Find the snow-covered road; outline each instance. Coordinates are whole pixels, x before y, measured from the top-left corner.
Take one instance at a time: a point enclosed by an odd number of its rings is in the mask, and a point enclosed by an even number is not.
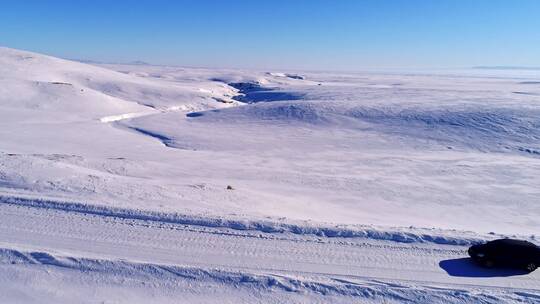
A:
[[[534,300],[534,294],[540,296],[540,273],[524,274],[498,270],[484,270],[472,265],[466,257],[466,247],[462,246],[427,243],[407,243],[360,238],[333,238],[302,234],[280,233],[269,233],[253,230],[242,230],[114,217],[2,203],[0,207],[0,246],[5,252],[31,253],[35,256],[47,256],[46,262],[38,258],[37,266],[58,269],[66,268],[56,257],[67,257],[69,261],[80,259],[144,265],[162,265],[218,271],[222,273],[239,273],[245,276],[286,278],[293,280],[325,281],[339,286],[338,293],[351,284],[380,284],[386,288],[395,289],[414,302],[419,287],[423,290],[424,296],[431,297],[435,287],[445,290],[490,290],[489,294],[501,293],[500,300],[519,295],[526,300]],[[12,261],[4,256],[0,268],[7,272]],[[150,273],[147,279],[155,283],[161,280],[162,274]],[[302,292],[312,293],[324,298],[324,292],[306,287]],[[284,292],[283,298],[301,291],[294,288]],[[249,280],[243,283],[235,282],[235,288],[254,283]],[[360,295],[347,294],[353,299]],[[196,280],[179,276],[183,280]],[[460,296],[452,299],[458,301]]]

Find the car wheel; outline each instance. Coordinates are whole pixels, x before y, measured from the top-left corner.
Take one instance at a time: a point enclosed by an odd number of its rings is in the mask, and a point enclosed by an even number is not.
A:
[[[527,271],[532,272],[536,270],[538,266],[539,265],[537,265],[534,263],[528,263],[525,268],[526,268]]]
[[[494,266],[494,262],[490,260],[487,260],[483,261],[483,266],[487,268],[492,268]]]

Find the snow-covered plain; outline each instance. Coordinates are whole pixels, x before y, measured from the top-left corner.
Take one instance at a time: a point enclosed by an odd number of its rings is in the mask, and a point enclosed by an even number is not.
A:
[[[536,241],[540,224],[540,77],[539,71],[495,70],[395,71],[354,73],[221,70],[140,65],[91,65],[0,47],[0,274],[0,303],[69,303],[202,302],[231,303],[277,302],[335,303],[344,302],[531,302],[540,301],[538,273],[487,272],[465,261],[467,245],[491,238],[514,235]]]

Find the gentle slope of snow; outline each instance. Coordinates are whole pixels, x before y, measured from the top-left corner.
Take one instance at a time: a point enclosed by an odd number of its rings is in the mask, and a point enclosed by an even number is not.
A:
[[[494,71],[490,70],[344,73],[197,69],[143,65],[91,65],[0,47],[0,236],[0,270],[4,275],[0,301],[19,302],[69,302],[79,293],[88,295],[89,302],[140,299],[175,302],[170,297],[181,296],[201,302],[244,298],[246,302],[348,302],[361,301],[487,302],[536,301],[538,297],[537,274],[502,276],[490,272],[483,278],[480,270],[460,263],[467,245],[501,236],[515,236],[537,241],[540,218],[540,78],[538,71]],[[54,290],[55,284],[71,286],[73,293]],[[424,273],[399,263],[407,260]],[[252,258],[253,263],[234,264]]]

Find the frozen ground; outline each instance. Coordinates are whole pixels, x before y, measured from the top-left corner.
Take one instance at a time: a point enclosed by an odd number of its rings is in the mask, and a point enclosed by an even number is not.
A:
[[[89,303],[178,302],[377,302],[531,302],[540,301],[538,273],[486,272],[464,260],[466,246],[490,238],[514,235],[536,241],[540,223],[540,77],[537,71],[503,71],[489,70],[340,73],[322,72],[296,73],[203,69],[134,65],[89,65],[0,47],[0,273],[0,303],[69,303],[82,298]]]

